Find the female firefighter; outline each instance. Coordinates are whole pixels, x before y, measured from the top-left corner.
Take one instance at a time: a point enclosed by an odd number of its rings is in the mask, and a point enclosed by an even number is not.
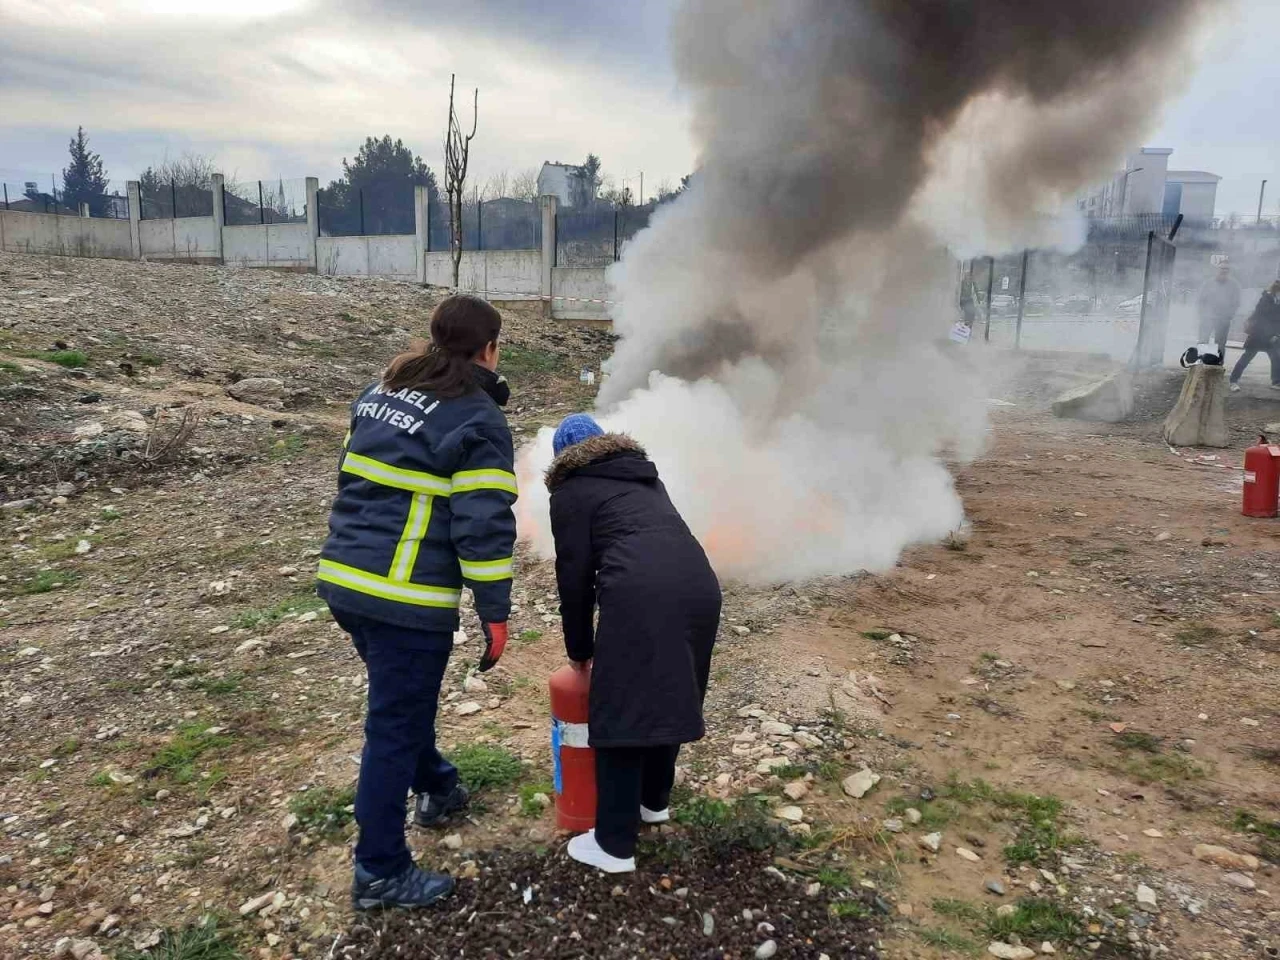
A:
[[[721,608],[721,589],[703,551],[672,504],[652,462],[636,442],[621,434],[605,434],[591,417],[577,413],[561,422],[554,436],[555,459],[547,473],[564,638],[569,659],[591,672],[588,736],[595,753],[597,789],[596,829],[573,839],[567,847],[571,858],[611,873],[635,870],[634,854],[639,824],[666,822],[679,745],[704,736],[702,708]],[[593,631],[593,615],[598,605],[598,626]]]
[[[406,791],[415,792],[415,823],[434,827],[465,807],[469,798],[455,768],[436,750],[434,729],[438,696],[458,622],[462,585],[471,589],[487,646],[479,669],[492,668],[506,646],[515,528],[512,506],[517,496],[512,439],[502,410],[510,390],[497,372],[501,318],[494,306],[475,296],[453,295],[440,302],[430,318],[430,344],[394,358],[380,382],[370,386],[354,401],[330,522],[330,532],[319,563],[318,590],[340,626],[350,634],[368,673],[368,706],[355,809],[359,829],[352,889],[356,909],[427,906],[453,891],[452,878],[422,870],[412,860],[404,835]]]

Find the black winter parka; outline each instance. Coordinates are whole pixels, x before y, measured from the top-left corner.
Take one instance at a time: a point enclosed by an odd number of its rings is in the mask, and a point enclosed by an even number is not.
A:
[[[721,589],[703,550],[673,506],[653,464],[634,439],[609,433],[569,447],[546,472],[565,642],[569,658],[579,662],[593,659],[589,719],[589,742],[592,747],[628,747],[677,744],[698,740],[706,733],[701,712],[721,610]],[[599,606],[598,628],[593,629],[594,611]]]

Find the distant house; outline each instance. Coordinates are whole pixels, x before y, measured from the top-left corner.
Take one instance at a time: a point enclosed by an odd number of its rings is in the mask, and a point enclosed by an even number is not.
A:
[[[568,206],[572,205],[573,191],[573,181],[579,169],[577,165],[554,162],[544,162],[537,178],[537,189],[540,196],[555,195],[561,205]]]

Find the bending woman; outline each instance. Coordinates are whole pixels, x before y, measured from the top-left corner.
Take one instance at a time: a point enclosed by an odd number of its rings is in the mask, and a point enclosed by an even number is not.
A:
[[[721,607],[721,589],[702,549],[671,502],[654,466],[634,439],[618,434],[605,434],[591,417],[579,413],[563,420],[553,439],[556,457],[547,474],[564,636],[568,657],[582,669],[591,669],[588,742],[595,750],[598,806],[595,830],[572,839],[567,849],[572,858],[609,872],[632,871],[639,824],[666,822],[679,745],[700,739],[705,733],[702,710]],[[592,629],[597,606],[598,628]]]

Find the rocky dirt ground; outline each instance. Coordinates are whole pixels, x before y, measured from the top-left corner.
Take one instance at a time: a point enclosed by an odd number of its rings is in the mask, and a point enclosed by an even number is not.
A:
[[[956,472],[971,526],[945,544],[912,549],[893,572],[756,590],[730,584],[708,706],[711,737],[684,753],[676,823],[646,839],[641,872],[618,883],[576,871],[545,806],[549,775],[545,678],[562,660],[551,567],[521,555],[512,648],[496,671],[477,679],[475,631],[456,648],[440,735],[479,795],[468,819],[411,840],[425,861],[461,878],[457,900],[433,917],[353,917],[345,901],[363,693],[361,663],[310,589],[349,400],[422,327],[439,293],[402,284],[223,269],[0,255],[0,956],[194,960],[305,957],[940,957],[1057,955],[1221,959],[1280,957],[1280,524],[1240,517],[1239,451],[1171,451],[1157,437],[1177,373],[1149,378],[1136,421],[1116,427],[1059,421],[1046,414],[1048,398],[1107,366],[1084,357],[1012,356],[986,455]],[[508,311],[505,360],[517,437],[590,402],[577,373],[608,355],[609,334]],[[1230,399],[1233,436],[1245,440],[1280,415],[1280,398],[1253,388]]]

